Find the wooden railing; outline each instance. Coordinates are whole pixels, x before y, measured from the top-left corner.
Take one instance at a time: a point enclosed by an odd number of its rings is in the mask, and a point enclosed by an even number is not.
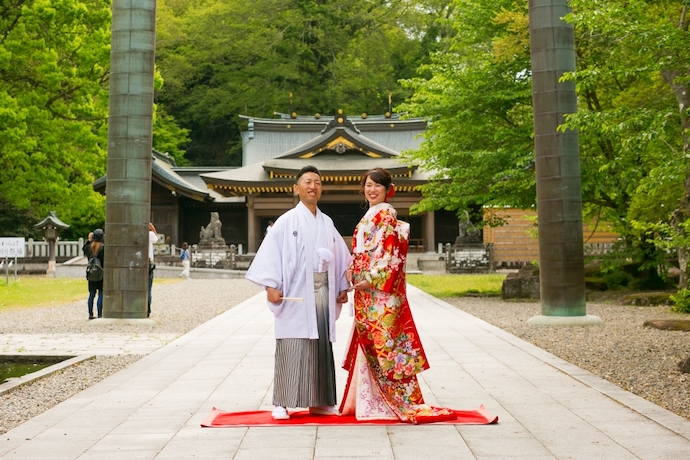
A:
[[[409,251],[412,252],[425,252],[425,248],[423,239],[409,239]]]

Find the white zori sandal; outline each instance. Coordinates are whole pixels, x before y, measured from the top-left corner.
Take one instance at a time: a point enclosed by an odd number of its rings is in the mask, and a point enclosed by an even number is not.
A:
[[[275,420],[288,420],[290,417],[285,407],[280,406],[276,406],[272,412],[272,418]]]

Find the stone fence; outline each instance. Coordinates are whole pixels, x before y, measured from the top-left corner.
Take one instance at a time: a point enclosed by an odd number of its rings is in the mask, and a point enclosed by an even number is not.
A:
[[[584,252],[585,256],[598,255],[606,254],[610,253],[613,249],[615,242],[599,242],[597,243],[584,243]]]
[[[254,257],[254,254],[242,254],[242,245],[235,245],[233,244],[226,248],[208,248],[202,249],[195,245],[190,246],[191,262],[191,267],[198,268],[233,270],[247,270]],[[157,264],[163,264],[167,266],[181,266],[180,254],[181,250],[173,245],[167,245],[161,251],[161,245],[154,245],[158,247],[155,253],[155,259]]]
[[[64,241],[58,240],[56,246],[56,260],[63,261],[83,255],[82,250],[85,240],[81,238],[76,241]],[[25,241],[25,257],[21,260],[32,259],[47,259],[49,256],[49,250],[48,243],[44,241],[36,241],[31,238]]]

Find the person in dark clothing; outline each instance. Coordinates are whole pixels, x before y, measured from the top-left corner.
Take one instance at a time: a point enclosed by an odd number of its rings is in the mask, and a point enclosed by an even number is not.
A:
[[[87,243],[83,246],[83,252],[87,259],[87,264],[93,255],[100,261],[101,267],[104,267],[104,233],[102,229],[97,229],[90,233]],[[89,320],[96,318],[93,313],[93,302],[98,292],[97,305],[97,317],[102,318],[103,302],[103,277],[98,281],[88,281],[89,297],[87,302],[88,308]]]

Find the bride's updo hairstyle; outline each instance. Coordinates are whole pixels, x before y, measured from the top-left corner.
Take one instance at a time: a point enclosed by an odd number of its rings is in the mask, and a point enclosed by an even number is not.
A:
[[[375,182],[384,186],[387,192],[390,190],[392,183],[392,177],[390,173],[386,170],[382,168],[379,167],[368,170],[362,177],[360,188],[360,193],[364,196],[365,184],[368,177]]]

